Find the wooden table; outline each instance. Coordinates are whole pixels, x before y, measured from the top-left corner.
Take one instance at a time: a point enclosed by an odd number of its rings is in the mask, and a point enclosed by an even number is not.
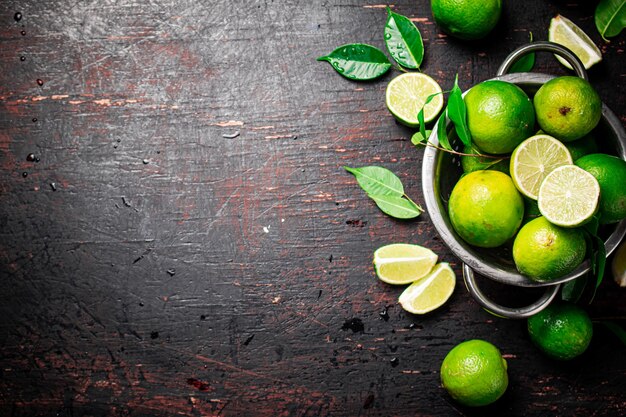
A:
[[[347,42],[364,42],[382,48],[386,9],[376,1],[269,1],[183,0],[117,1],[18,0],[0,2],[0,416],[412,416],[417,415],[612,416],[626,413],[626,357],[620,340],[598,326],[588,352],[567,364],[545,358],[530,342],[523,321],[501,320],[480,309],[463,287],[459,262],[438,237],[426,213],[417,221],[399,222],[382,214],[341,166],[381,165],[400,175],[411,198],[423,204],[420,170],[423,152],[408,141],[413,130],[397,124],[384,106],[385,85],[399,72],[393,70],[376,82],[358,83],[346,80],[316,58]],[[413,19],[423,34],[427,53],[422,69],[449,90],[457,72],[462,89],[493,76],[507,54],[530,39],[545,40],[550,18],[560,12],[581,26],[603,50],[603,61],[588,72],[603,101],[624,121],[626,117],[624,79],[624,34],[605,44],[593,26],[593,2],[507,1],[499,27],[482,42],[463,42],[445,36],[433,22],[428,1],[398,1],[392,9]],[[371,263],[373,250],[391,242],[412,242],[432,248],[457,271],[459,284],[447,305],[426,316],[411,316],[396,304],[401,289],[377,281]],[[468,409],[455,404],[439,384],[439,369],[444,356],[454,345],[471,338],[486,339],[500,348],[509,363],[510,386],[502,399],[488,408]],[[588,310],[594,319],[624,319],[624,291],[607,278]],[[538,55],[537,72],[567,74],[551,56]],[[519,292],[497,286],[492,293],[503,298],[519,298]]]

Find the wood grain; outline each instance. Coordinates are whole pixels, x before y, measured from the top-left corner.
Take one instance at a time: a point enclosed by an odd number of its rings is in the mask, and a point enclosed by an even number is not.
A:
[[[412,199],[423,205],[419,171],[423,154],[408,141],[413,130],[397,125],[383,104],[386,84],[398,71],[369,83],[348,82],[316,58],[347,42],[364,42],[383,48],[384,5],[369,1],[202,1],[186,0],[113,1],[19,0],[0,2],[0,414],[10,416],[240,416],[563,415],[613,416],[625,413],[626,358],[620,341],[598,327],[589,351],[573,362],[559,363],[545,358],[530,343],[523,322],[498,319],[481,310],[460,284],[446,306],[422,318],[404,313],[396,302],[401,290],[376,281],[371,264],[373,250],[390,242],[413,242],[431,247],[461,275],[460,263],[441,242],[426,213],[418,221],[402,222],[388,218],[371,203],[341,166],[383,165],[399,175]],[[529,38],[546,39],[549,19],[558,12],[578,23],[602,48],[604,60],[588,73],[604,102],[625,122],[624,35],[604,44],[594,28],[591,3],[531,0],[505,3],[503,19],[485,41],[466,43],[446,37],[434,24],[427,0],[393,2],[392,9],[413,19],[423,34],[426,52],[423,69],[448,90],[457,72],[462,89],[493,76],[506,55]],[[509,363],[510,387],[502,400],[484,409],[467,409],[455,404],[439,385],[439,368],[444,355],[456,344],[471,337],[489,340],[501,349]],[[593,318],[624,318],[623,291],[607,279],[588,308]],[[539,55],[538,71],[566,74],[550,56]],[[520,302],[537,294],[512,295],[509,288],[493,287],[493,294]],[[353,332],[345,323],[358,318],[364,330]],[[25,160],[33,152],[40,162]]]

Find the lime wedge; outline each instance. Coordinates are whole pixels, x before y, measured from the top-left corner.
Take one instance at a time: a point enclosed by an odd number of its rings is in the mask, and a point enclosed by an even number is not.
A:
[[[390,112],[402,123],[411,127],[418,127],[419,123],[417,118],[418,112],[424,107],[424,122],[431,122],[439,113],[443,107],[443,99],[442,90],[438,83],[429,76],[423,73],[412,72],[402,74],[391,80],[388,85],[386,91],[386,105]],[[425,107],[424,105],[429,96],[438,93]]]
[[[566,146],[558,140],[548,135],[540,134],[531,137],[522,142],[513,152],[511,156],[510,167],[511,176],[516,187],[522,194],[534,200],[538,199],[537,198],[540,186],[545,177],[553,170],[558,167],[564,165],[569,165],[573,163],[572,158]]]
[[[443,262],[436,265],[430,273],[425,277],[407,287],[399,297],[399,302],[405,311],[415,314],[423,314],[431,311],[443,305],[451,296],[455,287],[456,281],[456,277],[454,272],[450,267],[448,263]]]
[[[541,213],[550,223],[563,227],[577,227],[587,222],[598,211],[600,195],[600,185],[594,176],[580,167],[573,165],[565,165],[555,169],[547,175],[541,185],[538,196],[538,206]]]
[[[549,41],[563,45],[572,51],[581,60],[586,70],[602,60],[601,51],[583,30],[568,19],[560,15],[558,15],[551,20],[549,30]],[[556,54],[555,57],[567,68],[572,69],[572,67],[566,60]]]
[[[374,254],[374,264],[376,273],[379,279],[389,284],[399,285],[411,283],[424,277],[430,272],[437,261],[437,255],[431,250],[418,245],[406,244],[390,244],[377,249]]]

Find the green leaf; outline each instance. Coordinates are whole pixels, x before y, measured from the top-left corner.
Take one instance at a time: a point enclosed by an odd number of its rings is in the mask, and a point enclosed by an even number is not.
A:
[[[602,0],[596,8],[594,18],[596,26],[603,39],[616,36],[626,27],[626,0]]]
[[[390,216],[401,219],[410,219],[418,217],[422,212],[421,208],[411,201],[405,198],[387,195],[369,195],[376,203],[377,205],[382,211]]]
[[[365,166],[367,167],[356,168],[344,167],[344,169],[354,175],[362,189],[369,195],[386,196],[401,197],[405,194],[401,180],[394,174],[390,171],[382,167],[374,166]]]
[[[422,136],[427,137],[426,132],[424,117],[424,110],[425,106],[431,102],[437,95],[441,94],[443,93],[433,93],[427,97],[424,104],[418,113],[417,117],[419,125],[420,132]]]
[[[425,130],[424,134],[423,132],[419,131],[412,135],[411,140],[412,144],[416,145],[417,146],[423,144],[423,142],[427,141],[432,131],[430,130]]]
[[[563,286],[561,292],[561,296],[562,300],[577,303],[580,299],[583,293],[587,283],[588,279],[588,273],[578,278],[567,282]]]
[[[328,61],[336,71],[343,76],[349,79],[356,80],[370,80],[381,76],[389,70],[392,66],[385,54],[377,48],[371,45],[354,43],[341,46],[336,49],[328,55],[317,58],[318,61]]]
[[[531,52],[521,57],[518,61],[513,64],[509,70],[509,73],[520,72],[530,72],[534,66],[535,62],[535,53]],[[533,42],[533,36],[531,31],[530,33],[530,38],[529,42]]]
[[[458,74],[457,74],[453,88],[451,91],[448,101],[447,110],[448,116],[453,123],[457,134],[460,140],[467,146],[471,146],[471,136],[467,124],[467,113],[465,104],[462,95],[462,93],[458,85]]]
[[[589,222],[582,226],[584,233],[587,246],[587,256],[590,261],[590,270],[596,280],[591,300],[595,297],[595,292],[603,280],[606,264],[606,249],[603,240],[598,236],[599,220],[598,216],[596,214]]]
[[[449,142],[447,135],[447,109],[443,111],[438,120],[437,133],[438,138],[439,146],[447,150],[453,150]]]
[[[387,7],[388,16],[384,32],[384,37],[388,51],[395,61],[403,67],[413,69],[419,69],[423,59],[424,53],[423,41],[420,32],[411,20],[404,16],[393,12]]]
[[[604,326],[616,336],[617,336],[624,345],[626,345],[626,332],[622,327],[615,323],[611,321],[598,321],[598,323]]]

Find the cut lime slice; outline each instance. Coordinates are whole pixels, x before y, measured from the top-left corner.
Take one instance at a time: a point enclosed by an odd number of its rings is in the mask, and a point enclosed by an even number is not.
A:
[[[396,285],[407,284],[413,282],[422,278],[430,272],[437,261],[437,255],[431,250],[418,245],[406,244],[390,244],[377,249],[374,254],[374,264],[376,273],[379,279],[387,283]]]
[[[423,314],[431,311],[443,305],[451,296],[455,287],[456,281],[456,277],[454,272],[450,267],[448,263],[444,262],[436,265],[430,273],[425,277],[407,287],[399,297],[399,302],[405,311],[415,314]]]
[[[583,30],[568,19],[560,15],[558,15],[551,20],[549,30],[549,41],[563,45],[572,51],[581,60],[586,70],[602,60],[601,51]],[[567,68],[572,69],[572,67],[566,60],[556,54],[555,57]]]
[[[540,186],[545,177],[553,170],[558,167],[564,165],[569,165],[573,163],[571,156],[566,146],[558,140],[548,135],[540,134],[531,137],[522,142],[513,152],[511,156],[510,167],[511,176],[516,187],[522,194],[534,200],[538,199],[537,198]]]
[[[556,168],[548,174],[542,183],[538,195],[538,206],[541,213],[550,223],[563,227],[579,227],[588,221],[598,211],[600,195],[600,185],[594,176],[580,167],[573,165],[566,165]]]
[[[390,112],[402,123],[412,127],[419,127],[417,116],[424,106],[424,121],[429,122],[436,118],[443,107],[443,99],[442,90],[438,83],[429,76],[423,73],[412,72],[402,74],[396,77],[389,82],[386,91],[386,105]],[[424,105],[429,96],[433,94],[437,94],[425,107]]]

